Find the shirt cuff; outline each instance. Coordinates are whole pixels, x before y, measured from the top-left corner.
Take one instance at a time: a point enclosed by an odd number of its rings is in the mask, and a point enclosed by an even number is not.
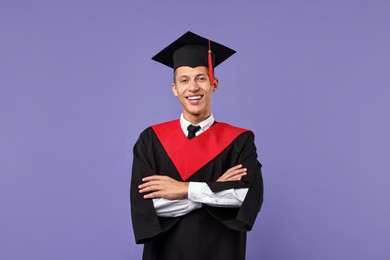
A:
[[[246,196],[248,188],[235,189],[230,189],[218,192],[212,192],[207,183],[201,182],[189,182],[188,193],[188,199],[192,201],[207,204],[212,206],[221,207],[240,207]]]

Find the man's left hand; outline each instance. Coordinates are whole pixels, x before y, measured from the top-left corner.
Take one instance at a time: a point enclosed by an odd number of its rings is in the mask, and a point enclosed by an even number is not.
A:
[[[138,186],[140,193],[148,193],[144,195],[144,199],[163,198],[172,200],[179,199],[183,199],[187,198],[188,194],[188,188],[189,182],[181,182],[167,176],[153,175],[154,176],[149,176],[142,179],[143,183]]]

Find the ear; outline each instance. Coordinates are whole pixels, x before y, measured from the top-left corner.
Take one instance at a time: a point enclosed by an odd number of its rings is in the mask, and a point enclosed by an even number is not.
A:
[[[214,81],[213,88],[213,92],[214,92],[218,89],[219,83],[218,78],[215,78]]]
[[[171,87],[172,89],[173,94],[174,96],[178,96],[177,88],[175,84],[173,83]]]

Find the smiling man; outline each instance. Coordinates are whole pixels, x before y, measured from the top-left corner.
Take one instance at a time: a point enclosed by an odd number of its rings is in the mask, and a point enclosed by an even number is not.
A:
[[[218,79],[214,77],[214,68],[235,53],[232,49],[193,33],[187,32],[156,55],[152,59],[174,69],[174,81],[172,85],[172,91],[181,104],[182,112],[180,119],[154,125],[143,131],[134,147],[133,165],[130,196],[133,226],[136,243],[144,243],[143,260],[150,260],[238,260],[245,259],[246,233],[252,228],[263,201],[263,187],[261,171],[261,164],[258,162],[253,132],[221,122],[216,122],[211,111],[212,94],[218,89]]]

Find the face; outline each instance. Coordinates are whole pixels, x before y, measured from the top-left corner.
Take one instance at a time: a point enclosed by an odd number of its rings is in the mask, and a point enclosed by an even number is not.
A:
[[[213,85],[211,85],[209,80],[207,67],[201,66],[193,68],[191,67],[183,66],[176,69],[175,74],[174,84],[172,84],[172,90],[174,95],[177,96],[181,104],[184,118],[190,122],[196,124],[202,121],[211,115],[211,107],[212,93],[218,88],[218,81],[216,78]]]

